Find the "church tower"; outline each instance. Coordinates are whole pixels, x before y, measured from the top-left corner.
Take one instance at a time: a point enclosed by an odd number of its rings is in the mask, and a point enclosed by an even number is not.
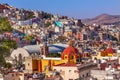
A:
[[[48,48],[48,47],[47,43],[44,43],[43,46],[43,55],[45,55],[45,56],[49,53]]]
[[[44,33],[44,31],[41,35],[41,43],[42,45],[40,47],[40,54],[46,56],[49,52],[48,48],[49,50],[47,43],[47,37]]]

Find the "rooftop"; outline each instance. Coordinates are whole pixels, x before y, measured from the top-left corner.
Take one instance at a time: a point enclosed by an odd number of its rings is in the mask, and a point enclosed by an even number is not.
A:
[[[0,4],[0,9],[10,9],[5,6]]]
[[[64,63],[62,64],[55,65],[55,66],[59,67],[63,66],[61,67],[77,67],[77,64],[73,63]]]
[[[49,47],[48,51],[49,49],[49,53],[54,53],[61,52],[67,47],[65,46],[69,46],[67,44],[63,44],[59,43],[60,44],[48,44],[48,49]],[[40,52],[40,46],[42,46],[42,44],[38,45],[33,45],[25,46],[22,48],[26,49],[29,53],[35,53]]]

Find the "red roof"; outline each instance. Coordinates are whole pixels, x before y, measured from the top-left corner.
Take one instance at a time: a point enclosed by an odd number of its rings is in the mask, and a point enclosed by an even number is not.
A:
[[[5,6],[0,4],[0,9],[10,9]]]
[[[111,48],[107,48],[106,50],[102,51],[101,50],[101,55],[104,56],[108,55],[109,53],[114,54],[115,52],[115,50]]]
[[[101,70],[105,70],[105,69],[107,65],[107,63],[101,63],[100,66]]]
[[[110,53],[115,53],[115,50],[111,48],[107,48],[105,51],[105,52]]]
[[[111,67],[116,69],[117,67],[117,65],[114,65]]]
[[[69,67],[76,67],[78,65],[74,63],[62,63],[64,64],[59,64],[54,66],[58,66]]]

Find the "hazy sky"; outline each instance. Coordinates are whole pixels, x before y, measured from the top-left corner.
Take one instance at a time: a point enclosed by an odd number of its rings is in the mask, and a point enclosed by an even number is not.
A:
[[[91,18],[103,13],[106,13],[115,15],[119,15],[120,13],[120,0],[0,0],[0,3],[7,3],[15,7],[20,8],[31,9],[43,11],[48,12],[55,14],[64,15],[71,17],[78,18]]]

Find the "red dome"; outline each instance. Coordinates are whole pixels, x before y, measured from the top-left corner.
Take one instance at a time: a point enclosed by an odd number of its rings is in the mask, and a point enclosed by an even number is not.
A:
[[[115,50],[111,48],[107,48],[105,51],[108,53],[115,53]]]
[[[115,52],[115,50],[111,48],[108,48],[103,51],[101,51],[101,55],[103,56],[107,56],[110,52],[110,54],[114,54]]]
[[[75,48],[71,46],[70,46],[65,49],[64,50],[61,57],[62,57],[63,60],[64,58],[65,57],[63,56],[68,55],[68,58],[70,58],[70,55],[75,55],[77,57],[78,50]]]
[[[77,54],[78,52],[79,51],[75,48],[71,46],[70,46],[65,49],[64,50],[62,54],[65,54],[63,55],[68,54],[66,55],[73,54]]]

